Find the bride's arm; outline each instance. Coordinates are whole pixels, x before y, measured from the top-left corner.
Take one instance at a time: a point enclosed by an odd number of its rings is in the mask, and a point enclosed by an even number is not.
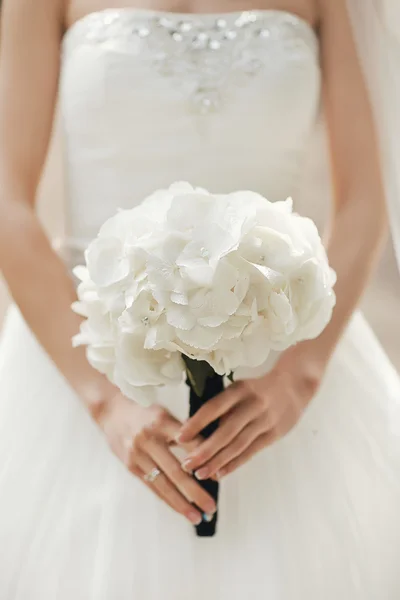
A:
[[[321,58],[323,78],[324,101],[329,129],[335,200],[329,229],[326,237],[330,263],[337,273],[337,302],[332,320],[326,330],[318,339],[299,344],[284,353],[271,373],[261,379],[239,382],[208,404],[184,425],[180,440],[188,441],[209,423],[220,417],[223,421],[217,433],[196,450],[186,464],[189,470],[202,468],[199,477],[204,478],[219,472],[220,476],[232,471],[252,457],[255,453],[284,435],[294,426],[319,386],[329,359],[354,311],[365,288],[378,256],[386,230],[385,200],[374,121],[366,87],[355,48],[345,0],[320,0],[321,12]]]
[[[37,186],[47,150],[57,92],[63,2],[59,0],[5,0],[2,18],[3,25],[0,67],[0,265],[13,297],[30,327],[58,368],[101,425],[112,449],[129,470],[141,479],[156,466],[162,473],[150,488],[175,510],[194,523],[201,522],[201,514],[192,504],[209,514],[215,510],[215,502],[195,481],[181,470],[180,465],[170,450],[168,442],[176,436],[181,423],[160,408],[144,409],[127,400],[99,373],[89,365],[83,349],[73,349],[71,339],[79,330],[80,318],[71,311],[71,303],[76,299],[74,286],[63,263],[54,252],[35,215],[34,208]]]
[[[37,187],[46,155],[51,131],[58,84],[60,45],[62,22],[62,4],[61,0],[27,2],[23,0],[4,2],[2,19],[0,81],[0,266],[13,297],[30,327],[62,373],[92,411],[107,394],[109,383],[92,369],[85,358],[83,349],[72,350],[71,338],[79,330],[79,318],[69,308],[75,297],[74,286],[62,262],[54,252],[34,212]]]
[[[302,352],[324,367],[357,305],[370,277],[379,255],[386,231],[385,199],[378,144],[371,107],[366,86],[357,56],[346,8],[346,0],[320,0],[322,17],[321,36],[321,56],[325,110],[329,131],[334,192],[334,203],[330,225],[326,237],[329,259],[338,276],[336,287],[337,301],[332,321],[324,333],[316,340],[303,345]]]

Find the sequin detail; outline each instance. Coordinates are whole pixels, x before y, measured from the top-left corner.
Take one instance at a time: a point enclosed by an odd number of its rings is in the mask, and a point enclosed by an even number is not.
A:
[[[148,61],[160,75],[170,78],[184,90],[195,112],[201,114],[208,114],[219,110],[223,99],[224,91],[229,89],[228,83],[245,84],[246,79],[255,77],[273,59],[276,43],[298,56],[311,53],[314,59],[318,52],[318,41],[315,32],[303,19],[289,13],[278,11],[248,11],[223,15],[177,15],[173,13],[155,13],[133,9],[111,9],[90,14],[75,24],[65,36],[64,51],[68,53],[83,46],[100,45],[111,48],[116,44]]]

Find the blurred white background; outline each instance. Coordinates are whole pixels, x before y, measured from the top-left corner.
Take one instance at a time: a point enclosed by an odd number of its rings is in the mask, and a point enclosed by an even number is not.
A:
[[[377,273],[366,294],[363,304],[363,308],[367,317],[394,363],[400,370],[400,279],[397,273],[394,257],[389,243]],[[39,214],[46,229],[53,238],[61,235],[63,230],[63,209],[64,193],[62,159],[62,151],[59,134],[56,128],[40,190],[38,201]],[[320,222],[325,218],[327,202],[327,191],[329,187],[328,175],[322,165],[324,158],[323,153],[313,147],[310,152],[311,162],[310,168],[306,169],[308,178],[312,178],[313,204],[315,211],[311,216]],[[4,283],[0,279],[0,325],[4,316],[9,300]],[[315,163],[315,156],[321,157],[320,164]],[[297,209],[301,212],[301,197]],[[310,190],[309,186],[305,185],[304,190]],[[307,203],[309,207],[309,198]]]

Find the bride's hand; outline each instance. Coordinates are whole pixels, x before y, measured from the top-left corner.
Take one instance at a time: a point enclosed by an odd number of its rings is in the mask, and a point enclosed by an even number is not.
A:
[[[147,408],[139,406],[128,400],[118,393],[96,419],[103,430],[113,451],[132,473],[173,509],[184,516],[193,524],[199,524],[203,517],[202,512],[206,515],[212,515],[216,509],[215,502],[200,486],[195,480],[182,469],[181,464],[171,451],[171,447],[182,425],[164,409],[158,406]],[[200,444],[200,439],[194,436],[190,444],[179,444],[186,450],[191,450]],[[152,473],[156,475],[154,480],[145,480]]]
[[[216,432],[189,454],[182,466],[189,472],[194,472],[196,477],[200,480],[211,478],[218,479],[232,472],[252,458],[255,454],[284,436],[294,427],[317,390],[319,381],[313,377],[297,376],[297,369],[290,369],[286,364],[277,366],[263,378],[240,381],[233,384],[225,391],[207,403],[183,426],[177,439],[181,443],[190,443],[204,427],[219,418],[220,426]]]

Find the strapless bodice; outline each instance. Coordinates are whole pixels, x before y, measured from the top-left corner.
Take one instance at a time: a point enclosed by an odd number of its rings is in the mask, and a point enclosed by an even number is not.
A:
[[[65,140],[66,173],[68,206],[67,233],[77,244],[92,238],[104,220],[118,209],[133,206],[155,189],[181,179],[217,192],[247,189],[258,191],[272,200],[282,199],[294,194],[301,169],[305,145],[315,123],[320,97],[320,69],[317,37],[310,25],[298,17],[281,11],[256,11],[215,15],[183,15],[126,9],[95,12],[79,21],[67,32],[63,44],[63,66],[60,92]]]

